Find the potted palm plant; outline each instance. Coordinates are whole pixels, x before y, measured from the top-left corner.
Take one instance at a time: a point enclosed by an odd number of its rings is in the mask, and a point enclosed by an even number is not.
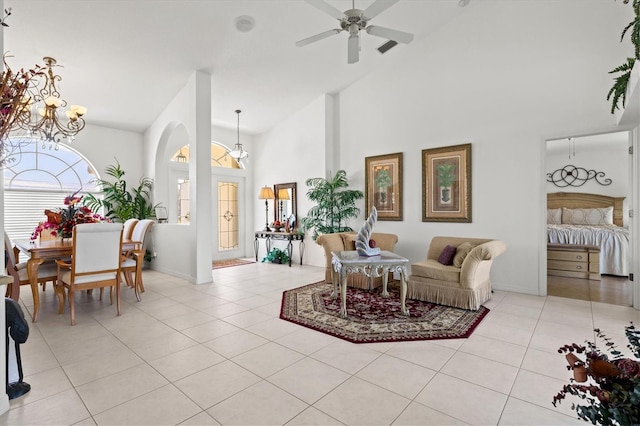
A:
[[[100,179],[96,182],[101,186],[104,197],[103,199],[97,198],[92,194],[88,194],[83,198],[83,203],[94,211],[104,208],[104,216],[112,220],[119,222],[124,222],[130,218],[143,219],[154,218],[157,205],[153,205],[150,200],[153,179],[145,177],[141,179],[137,187],[128,188],[126,180],[124,178],[125,172],[119,163],[116,158],[116,164],[107,167],[105,173],[109,176],[115,180],[112,181]]]
[[[137,187],[128,188],[127,182],[124,178],[125,172],[119,163],[116,158],[116,164],[107,167],[105,171],[107,175],[114,179],[113,182],[101,179],[96,182],[101,186],[104,198],[100,199],[91,194],[86,194],[83,200],[84,205],[97,212],[102,207],[104,216],[113,221],[124,223],[127,219],[148,219],[155,218],[155,209],[159,204],[153,205],[150,200],[153,180],[146,177],[141,178]],[[151,262],[154,256],[149,250],[145,250],[144,261]]]
[[[630,34],[630,39],[634,47],[634,57],[630,57],[621,65],[609,72],[609,74],[613,74],[622,73],[614,77],[614,83],[607,95],[607,100],[611,100],[611,111],[612,115],[618,109],[625,106],[628,85],[634,65],[640,57],[640,0],[627,0],[623,0],[623,4],[627,4],[632,1],[632,6],[635,15],[633,20],[623,29],[620,39],[621,43],[628,31]]]
[[[310,187],[306,195],[312,201],[316,203],[307,213],[307,217],[303,218],[302,223],[304,230],[312,230],[314,242],[320,234],[354,231],[347,224],[349,220],[357,217],[361,210],[355,206],[356,200],[362,199],[364,195],[363,191],[350,189],[345,170],[339,170],[334,176],[327,179],[318,177],[307,179],[306,185]]]

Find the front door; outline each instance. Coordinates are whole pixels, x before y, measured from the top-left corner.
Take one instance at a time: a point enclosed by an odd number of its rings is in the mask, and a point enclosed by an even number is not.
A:
[[[245,238],[243,225],[246,221],[245,214],[246,216],[243,200],[244,187],[242,178],[222,177],[214,177],[213,186],[213,194],[215,218],[217,225],[214,222],[213,251],[214,260],[229,259],[239,257],[243,257],[245,252],[244,243]]]

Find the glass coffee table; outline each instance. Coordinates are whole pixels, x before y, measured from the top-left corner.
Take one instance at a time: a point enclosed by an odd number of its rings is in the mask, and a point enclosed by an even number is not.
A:
[[[340,313],[341,317],[347,318],[346,299],[346,283],[348,274],[357,273],[361,273],[369,278],[382,277],[383,283],[382,296],[386,298],[389,294],[387,288],[389,272],[399,272],[401,279],[401,288],[400,292],[401,306],[401,310],[403,314],[408,316],[409,312],[405,305],[407,289],[407,284],[406,277],[409,260],[389,251],[381,251],[379,255],[371,256],[361,256],[355,251],[338,251],[332,252],[333,277],[332,277],[334,288],[331,296],[335,298],[338,294],[338,285],[340,285],[341,308]]]

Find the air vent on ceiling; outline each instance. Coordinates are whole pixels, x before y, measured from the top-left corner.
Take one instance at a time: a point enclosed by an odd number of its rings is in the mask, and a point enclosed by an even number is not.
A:
[[[386,53],[389,50],[398,44],[399,43],[393,40],[389,40],[389,41],[378,47],[377,50],[382,54]]]

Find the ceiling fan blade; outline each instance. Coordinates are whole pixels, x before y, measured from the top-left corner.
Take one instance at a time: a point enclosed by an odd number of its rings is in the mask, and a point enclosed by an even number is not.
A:
[[[343,30],[340,29],[333,29],[326,31],[310,37],[298,41],[294,44],[298,47],[301,47],[306,45],[323,39],[339,33]]]
[[[413,39],[415,35],[408,33],[383,27],[377,26],[369,26],[365,28],[368,33],[375,36],[382,37],[387,39],[396,41],[402,43],[410,43]]]
[[[327,3],[323,0],[306,0],[307,3],[326,13],[335,18],[341,21],[345,16],[343,12],[339,10]]]
[[[348,40],[348,63],[351,64],[359,62],[359,35],[351,35]]]
[[[363,11],[362,15],[364,20],[369,20],[373,18],[399,1],[400,0],[377,0]]]

